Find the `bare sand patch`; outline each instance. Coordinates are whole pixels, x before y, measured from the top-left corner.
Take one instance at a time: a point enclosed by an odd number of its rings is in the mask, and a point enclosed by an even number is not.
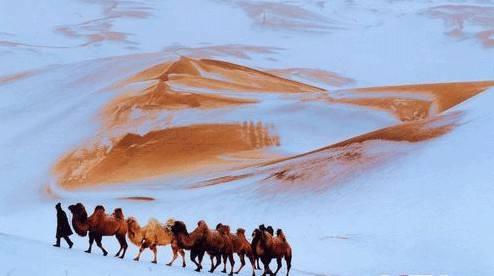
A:
[[[390,112],[402,121],[407,121],[423,119],[442,112],[482,92],[494,85],[494,81],[479,81],[473,82],[439,83],[376,87],[360,88],[344,90],[339,91],[343,96],[336,98],[330,98],[329,102],[335,102],[352,104],[370,107]]]
[[[486,47],[493,47],[494,45],[492,37],[492,33],[494,32],[494,7],[474,5],[466,5],[442,5],[431,8],[424,13],[427,15],[436,18],[442,19],[448,28],[447,35],[456,38],[463,38],[468,37],[468,33],[466,25],[469,24],[476,27],[474,32],[476,35],[472,37],[477,39]],[[480,27],[481,31],[477,31]]]
[[[130,133],[113,142],[111,146],[103,146],[99,145],[77,150],[66,155],[54,166],[55,173],[59,178],[59,182],[64,188],[73,189],[81,186],[102,183],[108,183],[123,182],[176,172],[192,170],[199,166],[221,164],[220,156],[225,154],[252,150],[279,145],[279,137],[270,133],[269,128],[260,123],[246,122],[241,124],[217,124],[195,125],[171,128],[149,132],[142,136]]]
[[[136,94],[133,93],[121,95],[106,106],[104,112],[104,118],[107,126],[111,127],[117,125],[121,125],[129,122],[131,112],[138,110],[142,112],[149,112],[167,110],[189,109],[192,108],[204,109],[219,108],[229,106],[244,104],[255,103],[255,100],[237,98],[233,98],[216,95],[201,94],[195,93],[179,92],[172,89],[164,81],[159,82],[144,90]]]

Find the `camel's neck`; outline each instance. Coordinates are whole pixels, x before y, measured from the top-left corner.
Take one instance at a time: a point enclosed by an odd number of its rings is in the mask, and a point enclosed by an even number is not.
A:
[[[128,237],[130,241],[136,245],[140,246],[141,242],[142,242],[143,238],[142,228],[138,225],[134,225],[131,227],[129,227],[128,232]]]
[[[188,234],[190,233],[184,232],[186,233],[181,233],[177,235],[177,241],[180,247],[184,248],[185,249],[191,249],[195,244],[195,238],[190,235]]]
[[[72,225],[77,234],[81,236],[85,236],[86,235],[89,228],[89,227],[87,219],[84,218],[80,216],[74,215],[72,221]]]

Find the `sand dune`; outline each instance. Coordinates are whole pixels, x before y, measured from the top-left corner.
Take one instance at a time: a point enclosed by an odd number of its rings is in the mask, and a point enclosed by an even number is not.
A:
[[[292,189],[310,191],[320,191],[341,183],[352,177],[363,175],[368,171],[409,153],[411,144],[426,141],[444,135],[453,129],[461,117],[461,113],[457,112],[451,114],[436,116],[429,119],[405,123],[371,132],[307,153],[265,164],[258,172],[267,175],[263,181],[262,189],[278,193],[281,189]],[[228,182],[226,177],[224,183],[219,180],[213,183],[217,185]],[[212,183],[204,183],[205,187]]]
[[[334,98],[325,97],[321,98],[331,103],[342,103],[359,105],[389,111],[399,118],[403,122],[390,127],[383,128],[348,139],[322,148],[298,155],[267,162],[249,171],[242,171],[237,174],[224,176],[196,184],[192,187],[205,187],[227,183],[255,175],[266,175],[261,189],[279,193],[280,189],[293,188],[298,190],[317,191],[330,187],[356,176],[364,174],[368,171],[409,153],[411,145],[439,137],[453,130],[462,117],[461,112],[444,112],[494,85],[492,81],[482,82],[444,83],[363,88],[337,91],[334,95],[339,96]]]
[[[176,85],[195,88],[228,90],[238,92],[279,92],[290,93],[313,92],[322,92],[324,89],[280,77],[269,73],[243,66],[223,61],[208,59],[194,59],[186,57],[180,57],[178,61],[163,64],[159,64],[147,70],[141,72],[129,79],[130,82],[150,80],[158,80],[167,81],[171,86]]]
[[[181,57],[175,60],[155,65],[128,78],[120,88],[126,89],[104,107],[103,114],[104,126],[98,134],[100,138],[108,142],[93,141],[79,147],[62,157],[53,169],[63,188],[72,189],[87,185],[129,182],[145,178],[174,175],[187,171],[196,174],[233,168],[237,169],[262,164],[262,173],[268,174],[267,181],[295,182],[304,179],[312,179],[312,175],[323,177],[342,176],[364,171],[369,165],[383,162],[398,154],[397,147],[389,147],[389,143],[411,143],[425,141],[442,135],[452,130],[459,115],[437,115],[494,85],[491,81],[477,82],[425,84],[348,89],[330,92],[317,87],[281,77],[274,74],[219,60]],[[307,101],[325,101],[331,104],[350,104],[388,111],[405,123],[367,133],[314,151],[288,158],[267,152],[263,149],[280,145],[280,137],[272,133],[274,128],[259,122],[253,123],[248,115],[239,120],[246,123],[233,123],[227,117],[212,122],[203,123],[201,115],[212,109],[231,108],[246,104],[261,104],[266,93],[276,94],[285,93],[292,94],[291,103],[292,108],[303,107]],[[323,71],[288,68],[275,71],[281,75],[296,75],[330,81],[339,86],[352,80]],[[198,113],[180,125],[153,123],[154,118],[166,115],[183,116],[183,112],[193,109]],[[251,176],[251,172],[237,175],[228,175],[192,186],[196,188],[230,182]],[[136,89],[133,84],[147,85],[145,89]],[[380,146],[369,146],[369,142],[381,141]],[[145,125],[148,132],[141,132],[139,125]],[[297,95],[301,96],[298,101],[292,102]],[[258,92],[248,96],[245,92]],[[246,99],[238,96],[246,94]]]
[[[59,176],[59,183],[66,188],[75,188],[81,185],[87,185],[101,183],[124,182],[137,179],[196,169],[200,166],[205,167],[221,164],[220,156],[224,154],[253,150],[280,144],[278,136],[271,134],[269,128],[261,123],[246,122],[242,124],[221,124],[199,125],[171,128],[150,132],[142,136],[130,133],[122,137],[110,146],[95,146],[73,151],[62,158],[55,167],[55,174]]]
[[[427,118],[431,115],[442,112],[484,91],[494,85],[494,81],[480,81],[478,82],[436,83],[434,84],[424,84],[393,86],[375,87],[342,90],[337,93],[342,96],[330,99],[331,102],[347,103],[369,107],[387,111],[393,114],[402,121],[408,121]]]
[[[105,121],[107,121],[109,126],[121,125],[129,122],[131,113],[137,110],[140,112],[149,112],[168,110],[173,110],[190,108],[209,109],[242,104],[255,103],[255,100],[232,98],[215,95],[209,95],[193,93],[179,92],[172,89],[164,81],[159,82],[144,90],[137,93],[133,93],[125,94],[119,97],[106,106],[105,111]],[[145,117],[150,114],[140,114]]]

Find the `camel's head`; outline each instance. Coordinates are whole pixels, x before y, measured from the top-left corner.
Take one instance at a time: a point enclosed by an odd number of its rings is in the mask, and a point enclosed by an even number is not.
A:
[[[171,227],[174,225],[175,221],[174,219],[170,218],[166,221],[165,226],[165,228],[171,231]]]
[[[258,227],[256,230],[255,228],[252,234],[253,241],[255,240],[259,240],[261,238],[262,232]]]
[[[223,234],[227,234],[230,233],[230,227],[228,225],[224,225],[220,223],[216,226],[216,230],[221,233]]]
[[[87,213],[85,208],[83,204],[82,203],[78,203],[74,205],[70,205],[68,208],[73,215],[73,216],[77,216],[83,219],[83,220],[87,220]]]
[[[172,227],[171,228],[172,233],[175,235],[177,235],[181,233],[188,233],[187,230],[185,223],[181,221],[175,221]]]
[[[259,225],[258,229],[262,231],[265,231],[266,229],[265,225],[264,224],[260,224],[262,225]]]
[[[129,233],[132,233],[137,231],[135,230],[141,227],[139,225],[136,218],[134,217],[130,217],[126,220],[129,231]]]
[[[223,228],[223,224],[222,223],[218,223],[216,227],[216,230],[221,230]]]
[[[113,213],[113,215],[115,218],[123,220],[124,218],[123,210],[120,208],[116,208]]]

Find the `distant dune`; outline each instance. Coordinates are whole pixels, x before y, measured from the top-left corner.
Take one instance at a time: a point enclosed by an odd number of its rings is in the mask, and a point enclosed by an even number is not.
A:
[[[420,142],[440,136],[452,130],[459,117],[458,113],[441,115],[441,113],[494,85],[492,81],[478,82],[446,83],[375,87],[330,91],[280,76],[310,78],[338,86],[350,83],[354,80],[324,71],[292,68],[282,69],[266,72],[219,60],[180,57],[176,60],[154,65],[126,79],[118,86],[121,92],[105,106],[102,112],[103,122],[98,137],[65,154],[53,168],[59,184],[68,189],[98,184],[131,182],[140,179],[179,174],[185,172],[198,174],[215,171],[220,172],[240,164],[244,167],[262,164],[260,172],[267,175],[266,180],[284,183],[316,183],[314,179],[325,179],[332,183],[346,175],[353,175],[401,153],[398,147],[390,147],[385,143],[409,143]],[[252,120],[245,105],[256,105],[265,101],[265,95],[289,96],[290,108],[295,110],[315,101],[332,105],[344,105],[349,108],[366,107],[370,110],[387,111],[404,123],[366,133],[310,152],[290,157],[269,153],[265,149],[281,146],[284,137],[277,134],[275,125],[266,124],[261,121]],[[205,124],[200,116],[214,110],[220,111],[226,109],[238,111],[238,118],[232,122],[227,115]],[[227,175],[193,186],[198,187],[216,185],[256,175],[252,173],[239,172],[239,174]],[[196,116],[177,126],[167,121],[167,117],[185,116],[194,109]],[[382,141],[378,146],[372,141]],[[136,84],[145,85],[135,89]]]

